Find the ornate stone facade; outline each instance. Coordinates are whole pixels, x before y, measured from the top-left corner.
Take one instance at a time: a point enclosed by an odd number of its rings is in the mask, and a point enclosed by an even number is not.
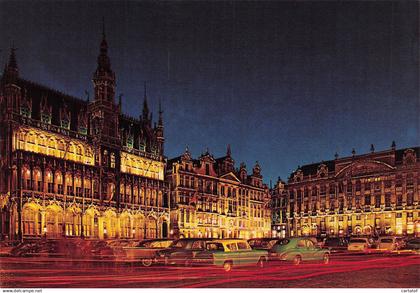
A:
[[[45,237],[136,238],[134,239],[165,237],[169,235],[169,195],[167,185],[164,180],[165,160],[163,149],[164,141],[162,112],[159,108],[159,121],[153,128],[145,91],[141,117],[137,119],[121,113],[121,95],[117,104],[115,100],[115,77],[108,55],[108,45],[104,34],[101,42],[96,71],[93,76],[94,96],[93,101],[79,99],[20,78],[14,48],[12,51],[1,80],[0,97],[0,197],[1,219],[0,234],[2,238],[19,239]]]
[[[371,146],[371,153],[356,156],[353,150],[353,156],[327,161],[300,167],[290,176],[283,199],[286,207],[286,215],[291,235],[340,235],[369,234],[420,235],[419,193],[420,189],[420,147],[396,150],[393,142],[391,150],[376,152]]]
[[[251,175],[247,175],[246,166],[242,163],[239,169],[234,169],[234,161],[231,156],[231,151],[229,146],[226,156],[215,159],[208,151],[200,156],[198,160],[193,159],[187,148],[183,155],[168,161],[167,175],[171,190],[171,224],[173,235],[181,237],[206,237],[223,238],[232,237],[245,238],[269,236],[270,232],[270,196],[268,188],[262,181],[261,169],[257,161]]]

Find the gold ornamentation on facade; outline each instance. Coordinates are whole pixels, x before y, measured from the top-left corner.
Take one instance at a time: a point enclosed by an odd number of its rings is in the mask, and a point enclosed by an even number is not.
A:
[[[164,178],[164,163],[162,162],[152,160],[142,157],[127,153],[128,152],[121,152],[121,172],[126,173],[132,174],[145,177],[154,179],[163,180]]]
[[[54,134],[36,128],[21,126],[13,135],[13,150],[21,150],[46,155],[58,158],[77,162],[88,165],[94,165],[94,155],[92,147],[81,141],[63,136],[58,134]]]

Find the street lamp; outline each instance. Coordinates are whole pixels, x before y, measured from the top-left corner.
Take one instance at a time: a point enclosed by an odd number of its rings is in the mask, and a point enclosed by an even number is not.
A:
[[[133,228],[131,232],[132,232],[132,238],[135,238],[135,229]]]

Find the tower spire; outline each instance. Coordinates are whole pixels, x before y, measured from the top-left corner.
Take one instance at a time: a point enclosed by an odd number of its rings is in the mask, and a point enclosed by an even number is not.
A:
[[[163,126],[163,113],[161,104],[161,100],[159,97],[159,111],[158,126],[161,127]]]
[[[97,72],[100,71],[112,74],[111,66],[109,57],[108,56],[108,45],[106,40],[105,27],[105,22],[103,17],[102,19],[102,38],[100,46],[100,54],[99,54],[97,62],[98,62]]]
[[[97,58],[97,68],[95,72],[93,77],[93,81],[95,86],[95,100],[105,100],[114,102],[115,88],[115,75],[111,68],[111,64],[110,59],[108,55],[108,45],[106,40],[105,29],[105,22],[103,17],[102,19],[102,41],[101,39],[99,54]]]
[[[102,20],[102,37],[104,41],[106,39],[105,30],[105,19],[103,15]]]
[[[143,107],[142,114],[143,120],[149,120],[149,110],[147,102],[147,94],[146,81],[144,81],[144,96]]]
[[[17,48],[16,49],[13,43],[11,48],[8,61],[4,69],[3,77],[7,80],[10,81],[12,81],[18,78],[19,73],[16,56],[16,52]]]
[[[231,147],[229,143],[227,146],[227,156],[230,157],[231,157]]]

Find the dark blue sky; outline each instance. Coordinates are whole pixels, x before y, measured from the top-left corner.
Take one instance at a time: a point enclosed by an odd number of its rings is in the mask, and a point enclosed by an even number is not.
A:
[[[11,43],[15,42],[21,76],[82,98],[86,88],[92,93],[91,77],[95,69],[101,35],[101,20],[104,15],[110,57],[117,79],[117,93],[124,93],[123,111],[134,116],[139,116],[143,93],[143,81],[148,80],[148,96],[156,115],[159,97],[163,103],[166,140],[166,155],[170,158],[181,154],[187,144],[195,157],[208,148],[217,157],[225,154],[227,144],[231,144],[233,156],[237,163],[244,161],[250,171],[256,160],[260,162],[266,183],[280,175],[284,179],[299,165],[332,159],[336,151],[341,156],[348,156],[354,147],[357,153],[367,153],[372,142],[378,150],[388,149],[394,139],[398,148],[419,145],[419,5],[417,1],[323,2],[197,2],[193,3],[179,2],[44,2],[35,4],[28,1],[12,2],[1,1],[0,6],[1,63],[5,63]]]

